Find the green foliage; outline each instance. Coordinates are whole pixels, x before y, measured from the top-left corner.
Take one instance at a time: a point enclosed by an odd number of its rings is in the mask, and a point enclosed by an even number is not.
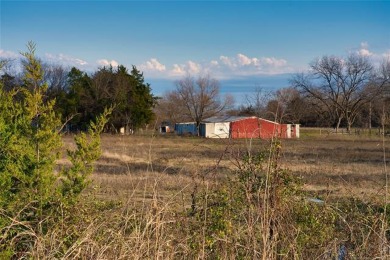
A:
[[[155,103],[155,98],[151,93],[151,89],[149,84],[144,82],[143,74],[134,66],[130,74],[125,66],[121,65],[115,69],[112,67],[103,67],[90,76],[73,67],[69,74],[69,85],[70,90],[67,96],[67,107],[72,107],[72,110],[65,111],[68,115],[77,114],[72,122],[77,123],[79,127],[84,128],[84,123],[89,121],[97,116],[98,114],[103,113],[105,107],[113,106],[112,115],[108,124],[117,130],[123,126],[136,130],[150,123],[154,116],[152,109]]]
[[[197,206],[190,223],[189,231],[192,235],[191,245],[194,252],[203,252],[208,258],[219,259],[224,259],[230,256],[253,259],[257,258],[274,259],[279,257],[294,258],[305,258],[316,255],[318,249],[327,247],[336,238],[338,217],[334,210],[322,204],[316,204],[306,200],[306,196],[302,189],[301,179],[293,175],[291,171],[281,168],[279,159],[282,147],[280,141],[273,141],[268,149],[255,152],[247,152],[242,156],[235,159],[237,169],[228,181],[202,191],[197,196]]]
[[[301,254],[305,253],[306,254],[312,250],[313,255],[319,248],[323,248],[336,237],[336,228],[337,216],[333,210],[325,205],[302,200],[294,206],[294,215],[292,220],[296,228],[296,242],[297,251]]]
[[[82,133],[75,137],[76,150],[68,150],[68,157],[72,165],[69,169],[65,169],[61,172],[62,178],[62,184],[61,189],[62,195],[71,198],[81,193],[83,189],[87,186],[88,182],[87,176],[91,174],[93,170],[93,162],[97,160],[101,155],[100,148],[100,134],[103,130],[106,123],[108,115],[112,112],[112,108],[108,109],[105,109],[103,114],[98,117],[96,123],[91,122],[88,134]]]
[[[232,214],[237,213],[234,208],[235,204],[230,193],[223,184],[217,188],[201,192],[198,199],[199,208],[197,208],[189,225],[189,228],[192,235],[190,244],[194,252],[199,252],[204,249],[208,257],[214,259],[221,259],[224,257],[220,254],[227,249],[224,240],[232,236],[234,219]]]
[[[36,93],[37,85],[40,89],[40,93],[44,99],[52,100],[55,99],[54,110],[61,115],[62,122],[67,122],[66,129],[75,132],[81,130],[86,132],[89,126],[89,122],[102,113],[106,107],[113,107],[108,126],[105,130],[118,131],[120,127],[125,127],[130,130],[135,130],[147,126],[154,118],[153,108],[157,99],[153,96],[150,84],[145,82],[143,74],[134,65],[130,71],[125,66],[121,65],[115,68],[111,66],[100,68],[91,74],[88,74],[74,67],[70,69],[66,69],[59,65],[54,65],[42,64],[36,59],[31,59],[33,54],[29,51],[23,54],[27,59],[21,62],[25,65],[24,74],[24,79],[19,75],[9,75],[6,70],[0,77],[0,80],[3,84],[3,91],[10,92],[20,89],[21,86],[32,93]],[[25,100],[24,94],[19,92],[14,98],[20,100]],[[41,72],[46,69],[46,73]]]
[[[107,117],[112,110],[106,110],[90,127],[89,135],[83,134],[75,138],[77,149],[68,153],[72,166],[60,172],[56,172],[56,160],[59,159],[62,143],[60,132],[61,125],[60,116],[54,112],[55,100],[45,100],[46,84],[42,83],[43,73],[40,63],[35,57],[35,45],[31,42],[27,45],[28,51],[22,55],[26,58],[24,65],[24,84],[10,91],[4,91],[0,82],[0,255],[21,254],[33,246],[37,234],[44,234],[49,230],[66,206],[75,201],[82,190],[86,187],[88,175],[92,172],[92,164],[100,156],[100,140],[99,135],[103,129]]]
[[[131,96],[133,103],[130,109],[131,121],[133,128],[137,129],[147,124],[153,120],[154,116],[153,110],[152,110],[155,104],[156,99],[151,93],[150,84],[144,82],[143,72],[142,74],[134,65],[131,72],[131,75],[133,83],[133,87],[131,91]]]
[[[53,110],[54,101],[43,102],[43,94],[47,86],[39,83],[42,77],[42,73],[39,62],[34,57],[35,46],[29,43],[29,52],[24,54],[27,60],[25,67],[26,71],[24,81],[24,86],[17,90],[8,93],[0,89],[1,108],[0,121],[1,149],[0,165],[1,179],[0,186],[1,194],[0,205],[4,208],[12,207],[29,201],[36,202],[39,208],[46,204],[53,194],[53,190],[49,188],[55,180],[53,173],[58,150],[61,146],[61,140],[57,132],[60,122]],[[15,101],[14,97],[19,91],[22,96],[22,101]]]

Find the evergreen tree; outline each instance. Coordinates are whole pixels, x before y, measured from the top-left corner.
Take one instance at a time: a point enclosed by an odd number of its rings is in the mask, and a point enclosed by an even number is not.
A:
[[[84,74],[74,69],[71,72],[71,93],[78,93],[79,101],[77,111],[80,115],[80,123],[88,121],[103,111],[106,106],[114,106],[114,108],[109,124],[118,130],[122,126],[136,130],[148,124],[154,119],[153,107],[155,103],[155,98],[151,92],[150,84],[145,83],[143,75],[134,65],[130,74],[125,66],[121,65],[115,69],[111,66],[101,68],[89,78]],[[68,100],[78,100],[73,97]]]
[[[62,140],[59,131],[62,125],[60,116],[54,111],[55,101],[44,98],[48,85],[41,82],[44,74],[40,63],[35,56],[35,44],[30,42],[27,46],[29,50],[23,54],[26,60],[23,86],[16,87],[9,91],[4,91],[2,82],[0,82],[0,239],[0,258],[4,257],[1,252],[10,252],[10,256],[28,249],[35,241],[28,235],[32,232],[39,234],[46,233],[50,226],[56,224],[56,219],[60,216],[59,212],[64,206],[69,205],[75,201],[88,182],[88,177],[92,170],[92,164],[100,156],[100,140],[99,135],[106,121],[106,116],[110,113],[109,109],[91,125],[88,135],[83,134],[75,138],[77,149],[67,153],[73,166],[56,171],[56,161],[59,157],[62,150]]]
[[[131,122],[134,129],[137,129],[144,126],[149,123],[153,120],[154,116],[153,108],[156,102],[156,99],[151,93],[150,83],[145,83],[143,74],[134,66],[133,67],[131,73],[132,78],[133,82],[133,87],[131,93],[131,99],[132,103],[130,111],[131,115]]]

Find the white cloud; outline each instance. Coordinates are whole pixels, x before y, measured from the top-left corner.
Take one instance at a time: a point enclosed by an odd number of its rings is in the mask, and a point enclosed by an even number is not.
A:
[[[369,47],[369,46],[368,42],[361,42],[360,47],[362,49],[368,49]]]
[[[362,49],[358,50],[358,54],[361,56],[368,57],[373,55],[374,54],[367,49],[361,48]]]
[[[237,58],[239,65],[243,66],[252,64],[252,59],[251,59],[246,56],[242,54],[238,54],[237,57]]]
[[[20,53],[16,53],[11,51],[6,51],[2,49],[0,49],[0,58],[3,59],[17,59],[22,57],[22,55],[18,54]]]
[[[74,66],[84,66],[89,64],[85,61],[81,59],[72,57],[67,55],[61,54],[61,53],[56,55],[48,53],[45,53],[45,59],[51,62],[60,63],[65,65]]]
[[[113,60],[110,61],[106,59],[101,59],[97,61],[97,64],[101,66],[109,66],[111,65],[113,67],[118,67],[119,65],[119,63],[117,61]]]
[[[212,60],[211,62],[210,60],[210,65],[213,66],[218,66],[219,65],[218,61],[214,60]]]
[[[140,66],[141,71],[142,70],[153,71],[160,71],[158,72],[164,71],[166,70],[166,66],[162,64],[156,59],[155,58],[151,58],[151,59]]]
[[[365,57],[371,57],[375,56],[375,54],[369,50],[369,46],[368,42],[364,42],[360,43],[360,48],[355,52],[359,55]],[[374,58],[375,60],[375,57]]]
[[[187,62],[188,73],[189,72],[191,74],[198,74],[201,70],[202,69],[201,65],[194,62],[190,60],[190,61]]]
[[[386,60],[390,59],[390,50],[388,50],[380,56],[384,57],[382,58]]]
[[[237,76],[244,76],[286,73],[295,71],[290,67],[285,59],[280,59],[273,57],[250,57],[239,52],[237,55],[232,57],[221,55],[218,60],[211,59],[202,63],[198,63],[192,60],[189,60],[181,64],[173,64],[171,68],[162,67],[156,66],[160,64],[156,59],[154,63],[152,59],[144,63],[142,69],[146,69],[150,71],[149,76],[157,76],[157,74],[153,73],[152,69],[155,69],[155,73],[159,67],[159,72],[163,72],[165,74],[158,74],[159,76],[172,77],[182,77],[188,74],[192,75],[203,74],[209,74],[217,78],[222,79],[231,78]]]
[[[173,68],[171,71],[173,75],[177,75],[180,76],[185,74],[185,70],[182,68],[184,67],[177,64],[175,64],[174,63]]]
[[[225,56],[221,55],[223,56],[220,56],[220,61],[221,59],[222,64],[227,65],[229,67],[235,67],[234,63],[232,61],[229,57]]]
[[[202,66],[202,65],[193,61],[189,60],[184,64],[174,64],[172,69],[169,71],[169,75],[174,77],[183,76],[187,74],[195,75],[206,71]]]
[[[262,58],[262,62],[267,65],[274,67],[282,67],[287,65],[287,61],[283,59],[277,59],[273,57],[269,58]]]
[[[240,53],[234,57],[220,56],[221,66],[221,73],[229,71],[230,74],[235,75],[245,75],[268,74],[274,74],[278,73],[291,72],[291,68],[287,68],[287,61],[284,59],[278,59],[274,57],[250,57],[244,54]]]
[[[384,60],[386,60],[390,59],[390,49],[387,50],[383,52],[378,52],[370,50],[370,48],[368,42],[362,42],[358,50],[352,51],[352,52],[364,57],[368,57],[370,59],[374,66],[378,67]]]

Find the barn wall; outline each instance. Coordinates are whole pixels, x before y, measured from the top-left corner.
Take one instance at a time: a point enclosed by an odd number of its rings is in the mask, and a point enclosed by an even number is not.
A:
[[[210,138],[211,134],[212,136],[214,132],[214,123],[201,123],[200,128],[200,136],[208,138]]]
[[[182,135],[186,134],[197,135],[197,128],[195,123],[178,123],[176,124],[175,125],[175,130],[178,135]]]
[[[289,129],[292,127],[287,124],[281,124],[280,126],[280,130],[278,132],[276,136],[280,137],[281,138],[290,138],[289,135],[291,136],[291,130],[289,134]]]
[[[292,136],[292,125],[291,124],[287,124],[287,127],[286,138],[291,138]]]
[[[218,123],[214,123],[213,135],[212,133],[209,137],[214,138],[229,138],[230,127],[230,123],[228,122],[222,122]]]
[[[259,119],[260,123],[260,130],[261,134],[260,135],[261,138],[267,139],[275,137],[284,137],[283,135],[283,131],[285,135],[287,128],[283,129],[282,125],[279,124],[274,122],[268,121],[263,119]]]
[[[270,121],[262,119],[256,118],[247,118],[249,119],[238,120],[240,121],[231,122],[231,138],[258,138],[267,139],[275,137],[287,138],[287,125],[281,125],[277,123]]]
[[[242,120],[231,122],[230,125],[231,138],[257,138],[261,137],[260,128],[260,121],[256,118],[248,118]]]
[[[230,124],[227,122],[219,122],[215,123],[202,123],[201,126],[200,130],[201,136],[208,138],[229,138],[229,132]]]
[[[200,135],[207,138],[258,138],[267,139],[275,137],[284,138],[299,138],[299,125],[289,124],[278,124],[278,123],[263,119],[254,117],[250,117],[228,122],[227,121],[221,122],[205,122],[201,123],[200,128]],[[196,133],[196,126],[195,128],[195,135]]]

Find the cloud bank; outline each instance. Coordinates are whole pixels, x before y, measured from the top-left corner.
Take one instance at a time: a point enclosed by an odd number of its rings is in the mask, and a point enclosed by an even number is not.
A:
[[[83,67],[87,65],[89,63],[81,59],[76,58],[63,54],[59,53],[61,54],[56,55],[48,53],[45,53],[45,60],[51,62],[55,63],[59,63],[66,66],[74,66],[79,67],[79,66]]]
[[[389,49],[383,53],[375,53],[371,51],[370,52],[369,44],[366,42],[362,42],[359,49],[354,52],[359,55],[364,57],[368,57],[372,61],[375,66],[379,66],[383,61],[390,61],[390,49]]]
[[[118,67],[119,65],[119,63],[117,61],[113,60],[110,61],[106,59],[101,59],[97,61],[97,64],[100,66],[107,66]]]
[[[10,51],[5,51],[7,50],[0,49],[0,59],[9,59],[13,60],[14,59],[18,59],[22,57],[22,55],[21,54]]]
[[[232,57],[221,55],[218,59],[214,59],[201,63],[191,60],[185,62],[180,64],[176,63],[171,66],[164,65],[163,63],[155,58],[153,58],[139,66],[144,71],[150,75],[157,77],[165,77],[172,78],[181,77],[187,74],[211,74],[219,79],[228,78],[232,78],[238,76],[270,75],[285,73],[289,73],[293,71],[293,68],[289,67],[287,60],[273,57],[250,57],[239,52],[237,55]]]
[[[189,60],[179,63],[167,64],[160,60],[154,57],[136,66],[150,78],[173,79],[177,79],[188,74],[194,75],[199,74],[209,74],[220,80],[247,77],[252,77],[292,73],[302,71],[302,68],[293,67],[288,60],[282,57],[275,57],[271,56],[257,57],[251,56],[239,51],[235,56],[222,55],[215,57],[211,57],[210,60],[199,62],[195,60]],[[45,53],[42,61],[69,66],[74,66],[86,71],[95,71],[98,67],[107,66],[117,67],[121,63],[113,59],[104,58],[98,59],[93,62],[88,62],[84,59],[78,58],[63,54],[55,54]],[[384,60],[390,60],[390,48],[381,53],[372,51],[368,42],[361,42],[359,47],[351,50],[350,53],[355,53],[362,56],[370,58],[376,67]],[[4,59],[19,60],[22,56],[18,53],[0,49],[0,59]],[[125,66],[131,66],[128,64],[122,64]]]

